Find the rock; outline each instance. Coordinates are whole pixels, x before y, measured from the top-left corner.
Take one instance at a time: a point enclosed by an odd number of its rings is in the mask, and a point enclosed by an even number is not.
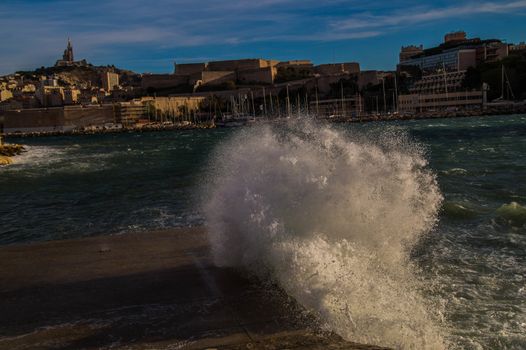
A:
[[[7,165],[12,164],[12,162],[11,158],[10,158],[6,156],[1,156],[0,154],[0,166],[3,165]]]
[[[16,144],[5,144],[0,146],[0,156],[11,157],[18,155],[26,151],[24,147],[24,146]]]

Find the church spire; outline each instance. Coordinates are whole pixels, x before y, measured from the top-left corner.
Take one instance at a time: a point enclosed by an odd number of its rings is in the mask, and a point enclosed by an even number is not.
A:
[[[70,38],[68,36],[68,42],[66,50],[64,51],[63,60],[69,62],[73,62],[74,60],[73,49]]]

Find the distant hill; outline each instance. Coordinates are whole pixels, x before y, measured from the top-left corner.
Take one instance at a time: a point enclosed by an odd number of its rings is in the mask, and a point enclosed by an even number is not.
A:
[[[56,76],[61,83],[61,85],[83,85],[89,82],[94,86],[101,86],[102,80],[101,78],[103,74],[109,71],[119,74],[119,80],[121,85],[126,86],[140,86],[141,80],[141,75],[132,71],[118,68],[114,66],[97,66],[89,65],[87,66],[71,66],[49,67],[42,67],[32,71],[21,71],[15,72],[29,79],[40,76]]]

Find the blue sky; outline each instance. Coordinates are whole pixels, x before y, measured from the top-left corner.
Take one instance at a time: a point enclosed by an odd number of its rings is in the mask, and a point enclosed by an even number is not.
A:
[[[72,38],[76,59],[84,58],[96,65],[112,64],[139,72],[169,72],[173,70],[173,60],[182,63],[200,61],[259,57],[283,60],[308,58],[317,63],[340,61],[359,61],[363,69],[394,69],[401,45],[420,44],[429,47],[440,43],[446,32],[463,29],[470,37],[499,38],[511,42],[526,41],[526,1],[415,1],[411,0],[393,1],[378,0],[369,2],[350,0],[206,0],[158,0],[150,1],[128,0],[83,1],[75,0],[0,0],[0,75],[15,71],[53,65],[65,47],[68,36]]]

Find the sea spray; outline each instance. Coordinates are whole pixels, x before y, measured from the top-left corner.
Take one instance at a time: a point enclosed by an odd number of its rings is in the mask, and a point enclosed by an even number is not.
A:
[[[396,131],[370,135],[345,133],[334,128],[312,122],[300,121],[285,125],[259,126],[241,131],[216,149],[210,165],[210,180],[204,187],[204,209],[215,263],[220,266],[231,266],[246,269],[263,278],[270,278],[300,303],[315,314],[332,330],[349,340],[407,349],[439,349],[445,347],[436,315],[430,304],[422,295],[420,282],[408,257],[411,249],[422,235],[429,231],[435,223],[442,198],[434,175],[426,169],[427,163],[421,148]]]

